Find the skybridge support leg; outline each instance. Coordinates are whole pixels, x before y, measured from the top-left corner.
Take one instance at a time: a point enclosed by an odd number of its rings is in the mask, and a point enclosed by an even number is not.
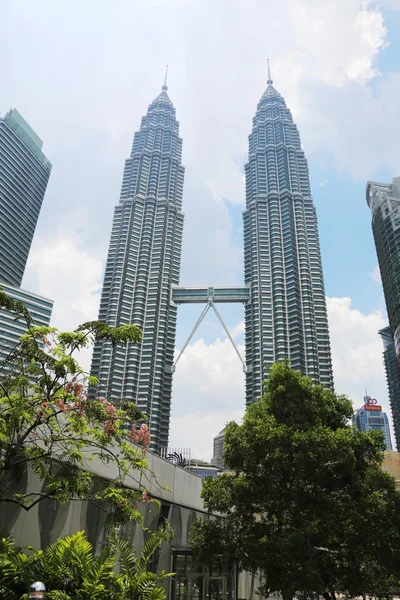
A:
[[[245,362],[240,354],[240,353],[237,346],[220,314],[215,305],[211,300],[211,305],[220,322],[224,329],[228,337],[231,342],[238,357],[242,364],[243,368],[243,372],[246,373],[246,366]]]
[[[209,303],[208,303],[203,310],[200,316],[192,330],[189,335],[184,345],[172,367],[172,372],[175,372],[176,366],[178,362],[189,343],[199,326],[210,308],[211,304]]]
[[[246,373],[246,364],[241,355],[236,344],[220,314],[212,300],[209,300],[192,330],[191,331],[184,345],[172,367],[172,372],[175,372],[177,363],[181,357],[188,345],[193,336],[210,308],[212,308],[221,324],[231,343],[243,367],[243,372]]]

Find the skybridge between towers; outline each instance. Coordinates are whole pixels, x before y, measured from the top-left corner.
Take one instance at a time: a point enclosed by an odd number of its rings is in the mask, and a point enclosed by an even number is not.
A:
[[[172,370],[175,372],[176,366],[181,357],[193,336],[209,310],[213,309],[224,330],[233,346],[236,353],[243,366],[243,372],[247,371],[245,361],[241,355],[237,346],[216,306],[217,303],[241,303],[246,304],[250,299],[250,288],[246,286],[212,287],[184,287],[172,286],[171,297],[171,301],[174,305],[185,304],[205,304],[204,308],[189,335],[173,366]]]

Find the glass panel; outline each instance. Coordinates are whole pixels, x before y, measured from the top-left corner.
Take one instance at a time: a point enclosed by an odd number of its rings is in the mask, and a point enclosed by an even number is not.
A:
[[[192,578],[194,579],[189,579],[188,584],[188,600],[202,600],[202,578]]]
[[[223,578],[213,578],[208,580],[206,591],[206,600],[227,600],[223,598]]]
[[[188,577],[178,576],[176,580],[176,587],[175,596],[176,600],[202,600],[203,590],[202,582],[202,578],[194,578]]]

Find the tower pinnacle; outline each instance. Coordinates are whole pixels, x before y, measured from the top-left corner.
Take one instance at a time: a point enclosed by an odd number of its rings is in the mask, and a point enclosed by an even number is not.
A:
[[[164,83],[162,87],[163,88],[161,89],[166,91],[168,89],[167,84],[168,67],[168,65],[166,65],[166,69],[165,74]]]
[[[271,78],[271,71],[269,67],[269,58],[267,58],[268,68],[268,77],[267,81],[268,85],[272,85],[274,83]]]
[[[273,80],[271,78],[270,67],[269,58],[267,59],[268,69],[268,78],[267,83],[268,85],[272,85],[273,84]]]

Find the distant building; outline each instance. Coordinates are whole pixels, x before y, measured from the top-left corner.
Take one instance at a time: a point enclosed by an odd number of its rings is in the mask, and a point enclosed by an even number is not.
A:
[[[17,287],[6,285],[0,281],[0,287],[10,296],[16,300],[22,302],[30,312],[35,325],[40,326],[48,326],[50,322],[52,311],[53,301],[42,297]],[[19,343],[19,339],[26,331],[27,327],[24,320],[15,320],[15,314],[9,312],[0,308],[0,363],[7,359],[13,349]],[[1,375],[1,365],[0,367],[0,377]]]
[[[23,118],[16,109],[11,109],[4,118],[0,118],[0,281],[16,287],[21,285],[24,272],[33,237],[49,178],[52,166],[42,151],[42,141]]]
[[[382,406],[378,405],[376,400],[368,396],[364,396],[364,404],[361,408],[357,410],[353,418],[354,425],[361,431],[365,433],[369,431],[376,430],[383,431],[385,438],[385,444],[386,450],[392,450],[391,436],[390,432],[389,421],[386,413],[382,411]]]
[[[396,354],[392,334],[389,326],[379,331],[383,341],[384,346],[384,350],[383,354],[387,380],[388,390],[392,414],[394,431],[397,448],[400,448],[400,380],[399,365],[396,359]]]
[[[214,464],[208,463],[204,461],[197,459],[191,459],[190,464],[185,469],[202,478],[207,477],[211,477],[215,478],[221,473],[223,469]]]
[[[219,467],[224,468],[224,463],[223,459],[224,447],[225,427],[218,435],[214,437],[213,444],[213,454],[212,463]]]
[[[384,452],[384,460],[382,465],[382,469],[394,477],[396,481],[396,485],[397,489],[400,489],[400,453],[392,450],[388,450]]]

